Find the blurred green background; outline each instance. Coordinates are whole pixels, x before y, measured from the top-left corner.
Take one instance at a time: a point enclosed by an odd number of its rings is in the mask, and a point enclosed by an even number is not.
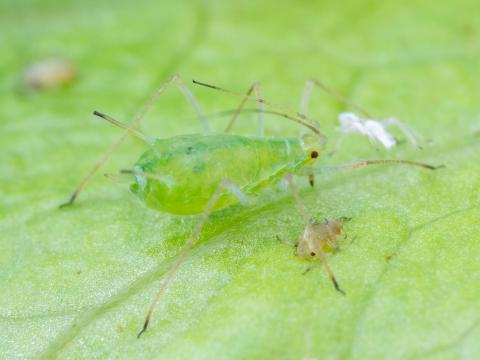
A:
[[[480,127],[479,83],[480,27],[478,1],[273,1],[228,3],[220,1],[4,1],[0,1],[0,329],[0,358],[121,358],[396,359],[470,359],[479,357],[480,315],[480,279],[479,138],[474,134]],[[197,221],[195,217],[179,218],[147,209],[131,195],[125,182],[106,179],[101,174],[129,167],[146,147],[130,138],[79,199],[75,207],[61,211],[57,209],[105,149],[120,136],[119,130],[91,115],[94,109],[128,122],[160,84],[176,72],[189,83],[192,78],[244,92],[253,81],[262,81],[264,97],[296,111],[305,79],[319,78],[380,117],[397,116],[431,140],[421,152],[406,144],[391,151],[372,149],[367,140],[352,135],[335,157],[322,160],[331,164],[367,158],[409,158],[448,166],[437,173],[390,167],[324,176],[313,191],[302,183],[302,197],[317,218],[353,217],[346,229],[354,244],[328,259],[348,296],[337,294],[320,268],[302,276],[308,264],[294,257],[293,250],[275,240],[275,234],[293,242],[303,228],[289,193],[266,194],[253,207],[228,209],[214,215],[197,247],[155,313],[149,331],[139,340],[135,339],[162,275]],[[149,135],[163,137],[201,131],[195,115],[175,89],[170,90],[148,116],[142,129]],[[22,80],[25,68],[41,59],[69,58],[79,74],[70,85],[45,91],[28,90]],[[344,105],[315,89],[309,111],[335,143],[338,112],[346,110]],[[240,99],[191,85],[192,90],[207,114],[233,109]],[[267,118],[267,135],[288,136],[296,134],[295,127],[278,118]],[[235,130],[241,134],[254,134],[254,116],[244,115]],[[229,118],[211,118],[214,129],[222,130]]]

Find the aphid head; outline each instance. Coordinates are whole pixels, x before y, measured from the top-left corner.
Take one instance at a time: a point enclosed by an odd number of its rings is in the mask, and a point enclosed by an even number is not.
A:
[[[305,152],[310,158],[314,159],[318,158],[325,148],[326,142],[326,137],[322,136],[318,136],[311,134],[303,134],[301,141],[301,145]]]

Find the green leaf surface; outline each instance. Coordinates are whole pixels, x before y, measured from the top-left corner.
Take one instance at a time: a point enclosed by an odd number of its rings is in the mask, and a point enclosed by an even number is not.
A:
[[[97,2],[42,1],[0,2],[0,271],[0,358],[67,358],[264,359],[471,359],[480,357],[480,206],[480,138],[474,134],[480,127],[480,30],[478,1],[399,1],[245,2]],[[124,121],[131,119],[157,87],[173,73],[243,91],[254,81],[261,81],[265,98],[297,110],[305,79],[319,78],[381,118],[396,115],[431,140],[421,151],[405,144],[388,151],[373,149],[365,138],[350,136],[335,157],[321,159],[326,166],[360,159],[397,158],[413,159],[447,167],[434,172],[404,167],[379,167],[321,176],[313,190],[299,177],[302,198],[314,218],[350,216],[342,251],[327,258],[347,296],[337,294],[320,266],[303,275],[310,263],[296,258],[291,247],[276,241],[276,235],[293,244],[303,228],[290,192],[274,191],[261,195],[255,205],[234,207],[213,214],[200,239],[155,312],[148,332],[139,340],[135,338],[163,275],[194,227],[199,217],[177,217],[148,209],[134,198],[125,182],[96,177],[72,209],[58,209],[103,151],[120,136],[120,131],[90,115],[93,110],[104,111]],[[141,128],[150,135],[161,137],[201,131],[193,112],[178,93],[173,89],[162,97]],[[24,68],[31,63],[50,56],[68,57],[78,69],[78,78],[70,87],[28,94],[17,92]],[[310,110],[334,144],[338,135],[335,131],[337,114],[346,106],[315,89]],[[100,173],[118,173],[118,169],[130,167],[146,148],[136,140],[128,140]],[[234,108],[239,98],[191,86],[207,114]],[[267,135],[284,136],[295,134],[296,128],[281,118],[267,118]],[[244,115],[235,130],[241,135],[255,132],[254,115]],[[212,125],[220,132],[229,119],[213,117]]]

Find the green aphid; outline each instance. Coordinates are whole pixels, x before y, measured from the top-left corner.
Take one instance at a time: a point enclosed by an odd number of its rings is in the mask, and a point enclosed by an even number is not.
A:
[[[272,185],[287,173],[294,173],[298,167],[310,161],[310,157],[306,158],[305,153],[298,139],[278,139],[252,138],[237,135],[221,134],[217,135],[184,135],[166,139],[155,140],[152,146],[142,155],[133,168],[135,173],[135,182],[130,189],[148,206],[154,209],[180,215],[200,214],[223,179],[227,179],[237,186],[247,197],[256,195],[261,190]],[[226,191],[218,199],[212,210],[222,209],[239,201],[239,197]],[[143,173],[155,174],[155,178],[147,178]]]
[[[312,84],[316,85],[352,106],[350,101],[333,92],[317,81],[307,81],[301,104],[301,113],[293,112],[272,104],[261,97],[259,83],[253,84],[245,94],[239,94],[214,86],[194,81],[196,84],[243,97],[224,133],[212,134],[206,119],[192,94],[176,74],[166,81],[137,115],[131,125],[126,125],[96,110],[94,114],[125,130],[121,138],[107,151],[74,191],[69,201],[60,207],[71,205],[93,176],[128,135],[133,135],[145,141],[148,147],[132,168],[120,172],[134,177],[134,182],[130,187],[131,191],[151,209],[181,215],[200,214],[200,218],[191,235],[166,274],[161,286],[148,311],[140,336],[147,328],[155,307],[197,239],[211,212],[222,209],[240,202],[245,202],[285,179],[293,192],[297,208],[304,221],[305,229],[296,255],[320,261],[337,290],[343,293],[326,261],[324,250],[339,234],[341,228],[334,228],[338,222],[328,222],[324,225],[315,224],[301,200],[292,175],[307,176],[311,185],[314,186],[314,175],[333,171],[360,168],[376,164],[403,164],[417,166],[432,170],[438,167],[410,160],[367,160],[326,168],[317,166],[318,157],[325,152],[326,138],[320,130],[318,123],[305,115]],[[192,134],[163,139],[152,139],[137,130],[142,119],[164,91],[171,85],[176,85],[195,110],[206,134]],[[299,138],[269,138],[263,136],[263,116],[265,112],[272,113],[301,125],[305,134]],[[259,124],[259,135],[254,137],[229,134],[246,101],[254,101],[258,104]],[[270,107],[271,111],[264,111],[263,105]]]

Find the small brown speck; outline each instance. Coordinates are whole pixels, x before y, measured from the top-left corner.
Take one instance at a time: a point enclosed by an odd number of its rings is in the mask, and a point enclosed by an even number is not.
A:
[[[43,90],[55,88],[67,85],[73,82],[76,76],[76,70],[73,63],[65,59],[55,58],[48,58],[31,64],[24,72],[24,83],[30,88],[38,90]]]

